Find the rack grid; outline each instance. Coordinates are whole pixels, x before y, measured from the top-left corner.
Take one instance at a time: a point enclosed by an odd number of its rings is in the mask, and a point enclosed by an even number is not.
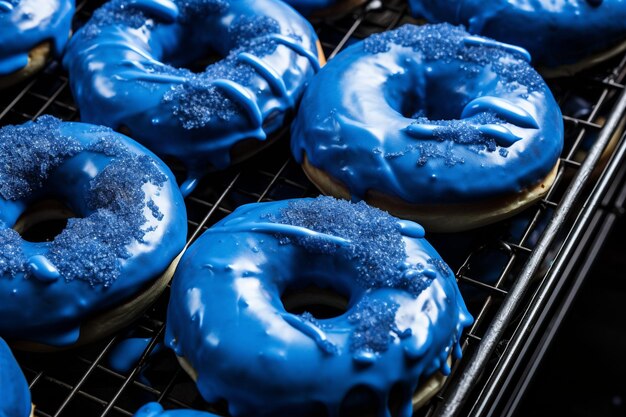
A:
[[[600,66],[576,76],[548,82],[563,111],[566,139],[555,184],[546,198],[512,219],[472,232],[450,235],[431,235],[430,239],[455,271],[469,307],[476,320],[463,339],[464,357],[455,367],[443,390],[415,415],[479,415],[495,401],[489,389],[492,378],[507,371],[507,362],[515,359],[516,352],[510,344],[524,327],[530,311],[540,305],[536,295],[558,279],[553,266],[570,243],[580,222],[576,215],[597,208],[586,205],[586,196],[601,193],[616,173],[614,168],[601,172],[612,152],[616,155],[611,166],[616,166],[624,153],[623,141],[618,143],[621,117],[626,106],[623,95],[626,72],[626,56],[619,56]],[[53,354],[16,353],[30,384],[37,417],[92,416],[103,417],[131,416],[140,406],[150,401],[159,401],[167,408],[191,408],[213,411],[201,398],[189,377],[180,369],[172,353],[162,347],[165,314],[169,293],[168,289],[156,304],[132,327],[106,340],[84,348]],[[205,230],[242,204],[318,195],[317,191],[290,156],[286,136],[248,161],[205,178],[187,201],[189,242],[193,241]],[[67,75],[58,61],[51,61],[39,76],[0,93],[0,126],[21,123],[44,114],[51,114],[65,120],[80,120],[69,89]],[[311,19],[329,60],[349,44],[370,34],[394,28],[413,21],[403,0],[373,0],[342,15]],[[114,371],[106,359],[119,342],[131,338],[146,338],[146,349],[134,367],[125,372]],[[79,26],[102,1],[81,0],[78,5],[75,26]],[[501,306],[513,304],[513,310],[502,313]]]

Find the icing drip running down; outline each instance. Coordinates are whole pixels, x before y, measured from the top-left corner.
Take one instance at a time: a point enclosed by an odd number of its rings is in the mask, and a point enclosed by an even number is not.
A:
[[[47,41],[51,41],[51,45],[55,55],[60,55],[70,35],[71,20],[74,12],[74,0],[2,0],[0,4],[0,77],[10,75],[26,67],[29,63],[29,52],[34,48]]]
[[[80,323],[88,314],[119,303],[162,273],[184,245],[186,226],[184,205],[170,171],[148,151],[108,128],[78,123],[66,123],[49,116],[43,116],[35,122],[0,128],[0,301],[0,335],[55,345],[66,345],[76,341]],[[27,242],[16,232],[22,215],[30,205],[50,199],[59,201],[74,214],[62,231],[47,242]],[[36,306],[26,300],[40,299]],[[24,310],[25,302],[33,307]]]
[[[425,18],[430,23],[446,22],[467,27],[469,33],[485,36],[523,48],[529,51],[536,66],[552,68],[579,63],[596,54],[606,52],[626,41],[626,0],[574,0],[562,1],[540,0],[530,2],[523,0],[450,0],[446,1],[430,0],[408,0],[413,16]]]
[[[194,371],[200,393],[209,402],[226,401],[232,416],[308,415],[313,409],[337,417],[354,389],[366,387],[377,402],[377,415],[386,417],[389,395],[393,386],[402,386],[401,417],[412,415],[411,397],[419,382],[438,372],[449,373],[448,356],[461,354],[458,344],[461,331],[472,322],[456,286],[454,275],[424,238],[424,229],[415,223],[396,219],[363,203],[354,204],[328,197],[244,205],[205,232],[189,249],[182,259],[174,279],[166,327],[165,341]],[[348,301],[347,311],[334,317],[318,319],[311,311],[297,314],[285,310],[281,296],[287,290],[303,289],[312,285],[344,295]]]
[[[420,26],[406,25],[395,30],[373,35],[344,49],[337,60],[330,61],[311,82],[292,128],[292,153],[298,162],[307,164],[323,172],[347,188],[352,198],[357,201],[369,197],[368,193],[377,192],[408,204],[425,206],[459,204],[475,204],[484,200],[511,196],[537,185],[554,168],[563,145],[563,123],[558,106],[546,84],[530,65],[528,53],[521,48],[468,34],[462,27],[441,24]]]
[[[137,3],[127,0],[112,0],[96,11],[90,21],[72,38],[63,62],[70,74],[70,83],[83,120],[122,129],[160,155],[178,158],[188,169],[188,178],[181,188],[185,195],[189,194],[201,176],[208,171],[227,168],[233,160],[247,156],[237,153],[237,144],[252,138],[258,147],[287,122],[300,98],[308,81],[320,67],[316,35],[309,23],[287,6],[274,0],[239,1],[215,0],[145,0]],[[207,50],[219,59],[196,72],[191,69],[204,58]]]

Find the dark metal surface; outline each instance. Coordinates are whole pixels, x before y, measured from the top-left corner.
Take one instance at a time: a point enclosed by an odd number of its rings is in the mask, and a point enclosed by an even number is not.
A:
[[[416,415],[468,415],[472,409],[475,416],[491,415],[501,397],[502,384],[516,367],[517,360],[524,351],[524,343],[544,307],[551,305],[550,296],[557,290],[567,262],[572,256],[581,232],[591,227],[600,200],[617,174],[616,168],[624,158],[624,143],[615,149],[616,159],[601,177],[594,168],[607,162],[601,156],[618,125],[626,104],[623,81],[626,70],[626,58],[619,57],[588,72],[549,83],[563,111],[566,130],[566,142],[557,179],[553,188],[544,200],[512,219],[474,232],[430,237],[456,272],[475,322],[464,338],[464,359],[457,364],[443,391]],[[17,353],[17,357],[30,383],[37,416],[47,417],[92,416],[130,416],[145,402],[159,401],[167,408],[211,409],[200,397],[193,383],[179,367],[172,353],[161,347],[168,296],[168,290],[137,324],[112,338],[82,349],[52,354]],[[289,154],[287,136],[277,143],[254,158],[228,170],[208,176],[186,201],[189,221],[189,242],[242,203],[318,195]],[[0,93],[0,125],[20,123],[43,114],[51,114],[66,120],[80,120],[68,86],[67,75],[56,60],[34,79]],[[412,21],[403,0],[391,0],[386,2],[373,1],[344,15],[312,19],[327,55],[330,59],[354,40]],[[150,340],[146,350],[134,369],[121,373],[113,370],[108,361],[109,354],[120,341],[129,337],[141,337]],[[76,19],[78,26],[101,1],[81,1]]]

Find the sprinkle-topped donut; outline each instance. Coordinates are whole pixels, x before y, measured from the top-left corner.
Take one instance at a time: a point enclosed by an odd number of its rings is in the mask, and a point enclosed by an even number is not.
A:
[[[591,64],[602,58],[599,54],[605,53],[611,50],[614,54],[626,48],[626,0],[574,0],[562,1],[540,0],[530,2],[526,0],[458,0],[454,1],[422,0],[409,0],[413,15],[425,17],[430,22],[446,22],[465,25],[472,34],[483,35],[494,39],[523,47],[529,51],[535,64],[550,68],[554,68],[579,63],[584,60]],[[578,65],[582,68],[589,65]]]
[[[323,192],[344,198],[363,199],[400,217],[416,219],[429,230],[451,231],[472,228],[513,214],[546,193],[553,179],[563,142],[563,124],[559,107],[546,84],[530,65],[528,53],[520,48],[469,34],[460,27],[443,24],[421,26],[407,25],[395,30],[372,36],[347,48],[323,68],[307,90],[292,129],[292,152],[312,180]]]
[[[203,234],[186,252],[174,277],[167,319],[165,341],[178,355],[183,365],[196,380],[200,393],[209,402],[226,401],[231,416],[325,415],[337,417],[349,408],[366,402],[378,416],[387,416],[390,392],[402,393],[397,404],[403,417],[412,415],[412,397],[419,385],[432,375],[449,372],[448,357],[460,355],[459,340],[461,332],[472,320],[459,293],[454,275],[424,238],[424,229],[416,223],[399,220],[363,203],[354,204],[328,197],[244,205]],[[301,314],[288,311],[280,296],[302,290],[310,286],[332,291],[346,298],[345,310],[329,318],[317,317],[307,310],[306,300]]]
[[[2,395],[0,397],[0,417],[27,417],[31,416],[32,405],[31,402],[31,397],[27,382],[11,351],[4,340],[0,337],[0,386]]]
[[[6,126],[0,130],[0,333],[2,337],[54,346],[75,344],[81,335],[83,324],[95,314],[117,307],[141,292],[163,274],[184,246],[186,237],[186,218],[183,200],[170,170],[147,149],[108,128],[79,123],[65,123],[48,116],[19,126]],[[49,241],[29,241],[19,235],[29,228],[28,209],[51,199],[71,214],[65,228]],[[106,323],[97,323],[103,329]]]
[[[72,91],[80,109],[82,120],[128,130],[131,136],[162,156],[172,156],[181,160],[189,170],[188,179],[182,188],[185,195],[192,190],[198,178],[208,171],[228,167],[233,159],[239,159],[249,154],[250,142],[260,145],[285,125],[301,96],[308,81],[320,67],[320,50],[314,30],[307,21],[282,2],[275,0],[145,0],[141,1],[113,0],[96,11],[90,21],[73,37],[63,63],[69,69]],[[186,68],[206,56],[208,50],[223,58],[197,73]]]
[[[53,51],[56,55],[60,55],[70,35],[71,21],[74,11],[74,0],[0,0],[0,85],[9,83],[4,81],[3,77],[13,76],[28,67],[31,63],[38,68],[32,68],[32,72],[41,67],[49,50]],[[20,77],[12,77],[13,81],[18,81]],[[32,61],[42,61],[36,63]]]

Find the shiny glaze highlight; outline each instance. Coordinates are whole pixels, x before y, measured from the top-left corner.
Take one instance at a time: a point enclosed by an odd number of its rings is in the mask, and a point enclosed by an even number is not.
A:
[[[70,35],[71,23],[75,7],[75,0],[15,0],[11,1],[0,1],[0,76],[6,76],[22,69],[29,64],[29,52],[35,47],[46,41],[51,41],[54,53],[60,56]]]
[[[423,17],[431,23],[446,22],[465,25],[470,33],[486,36],[527,49],[533,57],[534,64],[551,68],[576,63],[593,54],[602,52],[616,46],[626,40],[626,0],[564,0],[560,1],[546,0],[462,0],[450,1],[428,0],[409,0],[412,13],[417,17]]]
[[[30,341],[56,346],[72,345],[80,337],[80,325],[92,315],[117,306],[136,294],[162,274],[185,244],[187,226],[184,202],[170,170],[147,149],[124,136],[109,129],[82,123],[64,123],[50,117],[42,117],[36,122],[54,137],[72,144],[76,150],[55,162],[54,168],[41,175],[41,185],[32,180],[28,187],[0,187],[0,237],[9,236],[14,248],[2,248],[16,264],[0,270],[0,335],[7,338]],[[11,229],[30,204],[47,199],[62,201],[75,215],[64,231],[48,242],[27,242]],[[97,191],[97,198],[113,200],[97,208],[91,205],[87,192],[96,193],[94,184],[108,184],[113,181],[111,172],[125,172],[111,170],[121,151],[128,153],[129,161],[142,160],[164,180],[158,184],[145,180],[140,188],[121,196],[112,189],[104,188]],[[112,246],[126,242],[121,254],[114,261],[114,269],[107,269],[111,264],[99,265],[99,261],[106,254],[86,252],[92,243]],[[109,234],[109,240],[96,240],[89,235],[73,243],[70,237],[82,231],[69,234],[71,224],[84,226],[82,233],[88,233],[86,226]],[[137,198],[140,206],[125,218],[124,204]],[[35,172],[39,172],[38,164],[49,166],[54,159],[48,156],[34,164]],[[72,267],[70,262],[93,258],[94,263]],[[103,218],[118,221],[122,228],[115,229],[112,223],[96,223]],[[56,258],[63,253],[73,254],[72,260]],[[30,122],[18,128],[28,129],[37,125]],[[24,133],[22,140],[37,141]],[[145,179],[148,173],[137,173]],[[121,177],[118,181],[131,181]]]
[[[355,387],[365,387],[377,404],[376,416],[388,416],[387,401],[393,384],[401,385],[401,417],[412,415],[411,396],[422,379],[437,372],[449,373],[447,357],[461,355],[458,343],[463,328],[472,322],[457,287],[453,274],[425,239],[423,227],[412,222],[395,220],[395,228],[404,259],[394,272],[405,285],[423,285],[419,293],[380,284],[369,286],[363,283],[378,277],[359,277],[359,266],[343,255],[354,246],[329,234],[312,234],[300,227],[268,222],[284,210],[293,210],[292,204],[310,204],[317,200],[307,199],[245,205],[204,233],[186,252],[174,277],[166,327],[165,343],[196,370],[198,390],[208,402],[227,401],[231,416],[308,415],[316,410],[327,410],[330,417],[339,417],[342,401]],[[331,288],[349,298],[347,311],[337,317],[322,319],[286,312],[280,297],[287,288],[305,287],[312,283],[322,288]],[[386,317],[391,313],[392,331],[383,326],[382,334],[389,345],[376,350],[355,346],[352,337],[357,331],[359,308],[365,300],[376,305],[392,306],[380,312]],[[335,246],[335,254],[313,252],[297,243],[300,239],[317,242],[322,247]],[[382,317],[368,316],[368,323],[379,323]],[[356,231],[364,225],[356,222]]]
[[[0,417],[28,417],[31,413],[31,396],[27,382],[11,351],[4,340],[0,337],[0,387],[2,395],[0,397]]]
[[[314,79],[306,93],[292,128],[292,154],[302,164],[305,154],[310,164],[324,171],[347,187],[354,200],[364,199],[369,190],[375,190],[413,204],[473,203],[482,199],[514,194],[536,184],[547,175],[556,163],[563,145],[563,125],[560,110],[548,87],[527,62],[528,54],[523,49],[470,35],[461,28],[444,24],[419,26],[406,25],[394,31],[372,36],[347,48],[327,64]]]
[[[140,10],[146,17],[145,23],[137,28],[115,23],[97,24],[97,31],[82,29],[73,37],[63,63],[69,71],[72,90],[81,112],[81,120],[129,130],[131,136],[161,156],[177,157],[188,169],[188,178],[182,188],[184,195],[189,194],[201,176],[210,170],[223,169],[230,165],[232,146],[252,138],[257,146],[282,127],[299,101],[308,81],[319,68],[317,38],[313,29],[306,20],[280,1],[268,0],[220,1],[221,10],[190,17],[180,11],[188,0],[146,0],[127,5],[125,11]],[[201,76],[179,68],[191,64],[206,54],[209,49],[225,59],[207,67],[199,87],[194,84]],[[247,19],[266,20],[275,25],[276,30],[266,34],[239,32],[230,28],[233,24]],[[186,102],[176,103],[171,98],[177,90],[197,88],[197,94],[191,94]],[[210,75],[220,64],[223,71],[232,71],[236,75]],[[268,47],[260,52],[249,46],[266,43]],[[190,120],[181,120],[181,114],[196,112]],[[219,106],[230,105],[228,112],[220,113]],[[250,37],[243,47],[239,36]],[[196,102],[205,95],[209,96],[206,102]]]

